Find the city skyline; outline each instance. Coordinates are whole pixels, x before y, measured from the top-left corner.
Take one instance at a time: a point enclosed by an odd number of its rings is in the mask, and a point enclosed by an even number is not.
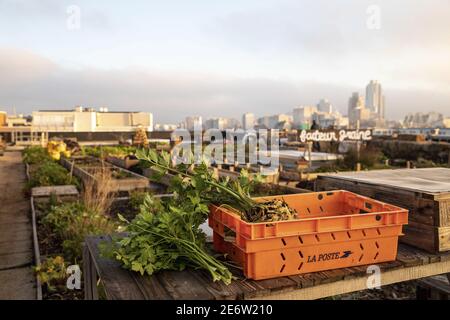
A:
[[[407,113],[432,110],[448,115],[450,107],[450,44],[448,40],[450,2],[441,0],[423,1],[375,1],[380,11],[380,26],[372,29],[367,26],[372,1],[349,1],[344,4],[320,1],[233,1],[218,4],[200,0],[187,3],[181,1],[155,2],[136,1],[132,5],[99,1],[94,2],[45,0],[40,2],[3,0],[0,4],[0,68],[2,75],[0,82],[0,106],[10,112],[14,106],[19,114],[39,109],[69,109],[77,105],[98,107],[107,106],[111,110],[136,109],[154,113],[156,123],[180,122],[187,116],[197,114],[206,119],[210,117],[230,117],[241,119],[242,113],[249,112],[259,116],[285,113],[300,105],[315,105],[324,97],[342,114],[346,114],[349,96],[356,91],[365,96],[364,86],[373,78],[381,82],[387,100],[386,119],[401,120]],[[75,11],[68,11],[71,4],[80,9],[79,27],[69,28]]]

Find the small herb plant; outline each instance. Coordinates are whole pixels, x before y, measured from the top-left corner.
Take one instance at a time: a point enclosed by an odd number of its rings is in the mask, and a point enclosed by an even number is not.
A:
[[[105,215],[88,208],[81,202],[70,202],[52,206],[46,216],[42,218],[42,223],[51,229],[58,237],[62,242],[62,247],[66,258],[71,261],[77,261],[81,260],[82,252],[82,244],[86,236],[91,235],[112,234],[116,229],[116,224]]]
[[[38,278],[42,285],[46,287],[49,292],[62,291],[66,290],[66,281],[67,277],[66,270],[67,272],[66,264],[63,257],[59,256],[47,258],[41,265],[34,267],[34,270]]]
[[[72,184],[78,187],[80,186],[78,179],[70,175],[70,174],[67,170],[52,159],[49,155],[47,150],[41,147],[28,147],[23,152],[23,161],[30,165],[30,180],[27,184],[27,189],[34,188],[32,187],[66,185]]]

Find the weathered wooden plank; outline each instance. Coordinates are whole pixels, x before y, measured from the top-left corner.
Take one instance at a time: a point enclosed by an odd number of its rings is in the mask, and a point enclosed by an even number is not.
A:
[[[308,287],[314,285],[314,280],[312,279],[311,278],[309,274],[300,274],[302,275],[297,275],[289,276],[287,277],[296,283],[295,289],[296,288],[303,288]]]
[[[130,168],[139,164],[139,160],[137,159],[130,159],[129,157],[123,158],[114,157],[110,156],[107,156],[105,160],[116,166],[126,169],[130,169]]]
[[[180,300],[210,300],[214,298],[212,294],[205,289],[203,283],[198,280],[191,272],[167,271],[159,272],[157,276],[158,280],[165,289],[173,299]]]
[[[406,169],[384,170],[378,170],[354,172],[347,172],[330,175],[334,178],[371,184],[389,187],[398,188],[405,190],[430,194],[446,194],[450,193],[450,169],[442,168],[426,168],[424,169]]]
[[[439,219],[440,223],[439,226],[450,226],[450,200],[441,200],[443,201],[439,201]]]
[[[97,283],[92,281],[93,279],[92,269],[91,265],[93,265],[94,264],[92,260],[91,254],[87,245],[85,244],[83,247],[83,268],[84,290],[84,296],[85,300],[93,300],[94,295],[93,294],[93,288],[95,284]]]
[[[23,252],[16,252],[4,254],[0,255],[0,270],[2,269],[19,268],[17,267],[31,266],[33,262],[33,254],[31,250],[31,248],[28,249],[30,250]]]
[[[6,242],[12,244],[21,241],[29,239],[31,239],[32,227],[28,224],[8,224],[4,225],[0,225],[0,233],[2,236],[0,240],[0,244]]]
[[[145,298],[128,270],[123,269],[118,261],[114,261],[110,259],[101,257],[98,247],[99,243],[106,243],[111,242],[111,238],[108,236],[101,236],[97,237],[88,237],[86,240],[86,244],[89,250],[99,276],[104,286],[107,298],[111,300],[142,300]]]
[[[257,296],[253,299],[290,300],[302,300],[317,299],[346,293],[363,290],[367,289],[367,275],[349,278],[342,280],[314,286],[302,289],[275,293],[269,296]],[[450,261],[431,264],[412,266],[413,267],[395,268],[383,271],[380,278],[382,286],[431,276],[450,272]]]
[[[437,298],[439,299],[443,299],[448,300],[450,297],[450,283],[447,281],[443,281],[445,280],[440,277],[429,277],[431,278],[427,278],[418,280],[417,285],[422,288],[425,288],[438,293]],[[430,293],[430,299],[432,295]]]
[[[153,276],[141,276],[140,274],[133,272],[131,275],[138,287],[139,287],[145,298],[145,300],[173,300],[172,296],[169,293],[165,288],[163,284],[159,281],[159,277],[157,275]]]
[[[186,270],[182,272],[172,271],[161,272],[151,277],[141,276],[137,273],[129,272],[122,269],[119,264],[111,261],[109,265],[104,263],[98,263],[98,252],[93,256],[109,298],[130,298],[130,294],[122,293],[132,291],[138,294],[143,299],[243,299],[289,297],[318,297],[319,293],[316,288],[326,288],[321,297],[327,296],[333,289],[333,295],[366,288],[368,276],[367,266],[361,266],[279,278],[256,281],[242,278],[242,272],[237,269],[232,268],[233,273],[238,277],[229,287],[220,282],[213,283],[208,273],[200,270]],[[436,274],[450,269],[450,253],[442,254],[432,254],[407,246],[399,245],[397,261],[379,264],[384,280],[387,274],[389,279],[384,284],[398,282],[401,278],[414,279],[424,276]],[[120,292],[111,295],[111,287]],[[94,244],[90,240],[86,242],[90,247]],[[397,277],[389,276],[395,270]],[[126,275],[117,276],[118,272]],[[109,236],[103,239],[110,241]],[[337,282],[341,286],[335,286]]]
[[[345,275],[346,275],[347,271],[342,269],[338,269],[334,270],[329,270],[318,272],[317,275],[321,277],[315,281],[315,285],[328,283],[333,282],[344,279]]]
[[[126,174],[128,177],[121,179],[111,179],[110,184],[111,192],[131,191],[139,189],[147,189],[149,186],[149,181],[148,179],[133,172],[116,166],[96,158],[92,157],[84,157],[86,158],[72,159],[61,159],[61,163],[66,169],[71,170],[73,174],[85,182],[95,180],[95,177],[92,175],[95,170],[100,170],[107,169],[105,170],[113,169]],[[78,162],[82,161],[86,161],[86,159],[94,164],[89,166],[84,166]],[[96,162],[99,166],[95,166]]]
[[[0,257],[3,255],[14,253],[19,253],[30,252],[30,251],[32,247],[32,239],[29,237],[14,242],[14,246],[11,245],[11,242],[8,241],[4,242],[0,242]]]
[[[344,268],[349,272],[344,276],[344,280],[358,278],[363,277],[367,277],[367,267],[369,266],[355,266],[357,267]]]
[[[278,278],[261,280],[257,281],[258,285],[259,285],[265,289],[270,290],[270,292],[281,290],[288,288],[296,287],[296,282],[292,280],[288,277],[282,277]]]
[[[77,196],[80,194],[79,193],[77,189],[74,185],[65,185],[61,186],[54,186],[36,187],[32,188],[31,192],[33,197],[50,197],[51,195],[62,196]]]
[[[35,279],[32,273],[29,266],[26,267],[13,269],[0,271],[0,281],[1,285],[0,296],[0,300],[18,300],[16,299],[32,300],[36,299],[36,284]]]
[[[211,277],[206,271],[200,270],[192,271],[195,277],[197,277],[204,285],[206,289],[213,295],[215,300],[234,300],[243,298],[243,289],[239,286],[238,282],[234,281],[230,284],[226,285],[222,282],[212,282]]]
[[[450,227],[442,227],[438,228],[435,229],[437,229],[437,233],[435,245],[438,247],[438,251],[441,252],[450,250]]]
[[[415,251],[409,250],[409,248],[405,247],[399,247],[397,256],[397,260],[401,262],[405,267],[409,267],[418,265],[422,265],[425,263],[423,259],[418,255],[417,255]]]

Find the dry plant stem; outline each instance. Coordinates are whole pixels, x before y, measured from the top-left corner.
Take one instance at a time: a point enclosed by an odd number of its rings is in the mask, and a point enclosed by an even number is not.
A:
[[[111,206],[113,201],[112,188],[111,190],[112,175],[110,171],[107,167],[103,167],[95,170],[92,174],[93,179],[86,180],[84,184],[83,197],[83,201],[86,207],[91,210],[100,214],[105,214]]]

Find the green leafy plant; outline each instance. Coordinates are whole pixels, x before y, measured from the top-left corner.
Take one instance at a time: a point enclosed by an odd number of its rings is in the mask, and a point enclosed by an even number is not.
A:
[[[88,155],[103,159],[107,157],[107,156],[111,156],[120,158],[124,158],[131,155],[135,153],[137,148],[133,146],[95,146],[91,147],[82,147],[82,155]]]
[[[190,195],[189,200],[175,205],[174,200],[163,202],[146,194],[140,213],[134,220],[130,222],[120,216],[121,220],[126,224],[127,236],[117,241],[113,250],[113,256],[122,263],[125,268],[138,272],[151,275],[159,270],[183,270],[187,267],[207,270],[215,281],[222,281],[227,284],[231,283],[232,276],[229,270],[220,262],[208,254],[205,248],[205,235],[198,226],[203,223],[208,212],[208,207],[197,197]]]
[[[35,267],[33,269],[42,285],[46,287],[49,292],[62,291],[66,290],[66,281],[67,275],[66,273],[67,269],[66,264],[63,257],[59,256],[47,258],[42,264]]]
[[[45,162],[51,162],[52,160],[47,151],[47,150],[41,147],[36,146],[32,146],[27,148],[23,151],[23,159],[24,163],[30,164],[41,164]]]
[[[65,257],[71,261],[76,261],[81,259],[82,251],[82,244],[86,236],[93,235],[109,234],[115,232],[117,225],[105,215],[97,212],[86,207],[83,202],[74,202],[64,203],[54,206],[52,206],[46,216],[42,219],[42,223],[49,227],[58,237],[61,241]]]
[[[35,146],[26,148],[23,152],[23,161],[30,165],[30,180],[27,184],[27,189],[42,186],[51,186],[75,184],[78,188],[80,185],[78,179],[70,175],[70,174],[67,170],[52,159],[45,148]]]
[[[134,191],[130,193],[129,200],[129,206],[131,206],[131,208],[137,212],[139,212],[141,206],[143,205],[147,195],[147,192],[143,191]]]
[[[194,166],[187,166],[181,165],[177,167],[171,166],[171,157],[169,153],[163,152],[159,154],[155,151],[150,149],[141,149],[136,152],[137,158],[151,163],[151,168],[157,173],[155,178],[161,177],[168,173],[175,174],[176,178],[172,180],[174,185],[185,192],[187,188],[193,188],[208,203],[224,206],[240,215],[245,220],[249,222],[264,222],[294,219],[297,216],[295,210],[291,209],[283,199],[264,201],[257,201],[251,198],[248,187],[248,174],[244,169],[241,174],[241,178],[235,181],[231,181],[227,179],[220,181],[213,176],[212,172],[205,163]]]
[[[182,270],[189,267],[207,270],[215,281],[220,280],[229,285],[232,278],[231,274],[224,264],[209,255],[205,248],[205,235],[199,226],[207,220],[210,203],[228,207],[249,221],[273,221],[292,218],[295,213],[281,200],[258,202],[250,197],[250,193],[258,182],[249,178],[248,172],[243,170],[238,180],[233,181],[229,179],[219,180],[208,167],[205,163],[194,166],[181,165],[176,167],[171,166],[171,158],[170,154],[163,152],[159,154],[154,150],[148,149],[137,150],[136,156],[143,162],[148,162],[155,173],[155,179],[169,173],[173,175],[169,189],[174,195],[163,199],[155,199],[146,193],[144,201],[140,208],[140,213],[130,222],[124,218],[120,217],[126,225],[125,229],[126,233],[125,237],[114,241],[110,253],[116,259],[120,261],[125,268],[150,275],[160,270]]]
[[[57,163],[50,160],[51,161],[45,161],[38,165],[30,171],[30,180],[27,187],[31,188],[41,186],[47,186],[68,185],[73,184],[79,187],[79,182],[75,177],[71,176],[69,172],[63,167]]]

